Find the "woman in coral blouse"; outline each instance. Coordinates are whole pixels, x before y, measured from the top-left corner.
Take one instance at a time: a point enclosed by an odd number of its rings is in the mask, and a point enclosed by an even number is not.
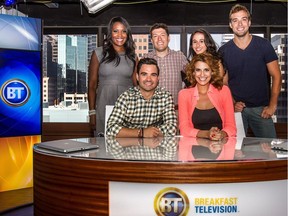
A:
[[[230,90],[227,86],[223,85],[223,79],[220,73],[218,60],[210,54],[206,54],[202,53],[194,56],[189,64],[188,64],[186,73],[188,81],[191,83],[191,87],[184,89],[179,92],[178,99],[179,127],[181,135],[185,136],[207,138],[213,140],[220,140],[226,137],[231,137],[236,136],[236,127],[234,113],[234,109],[232,97]]]

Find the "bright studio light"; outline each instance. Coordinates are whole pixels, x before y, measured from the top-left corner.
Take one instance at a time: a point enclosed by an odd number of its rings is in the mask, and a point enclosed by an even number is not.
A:
[[[87,8],[89,13],[96,13],[102,9],[115,1],[116,0],[81,0]]]
[[[4,0],[3,3],[4,6],[6,7],[10,7],[14,6],[17,2],[17,0]]]

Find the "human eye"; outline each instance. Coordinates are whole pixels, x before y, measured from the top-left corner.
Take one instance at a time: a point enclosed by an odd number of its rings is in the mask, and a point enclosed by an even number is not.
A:
[[[200,39],[200,43],[203,43],[201,44],[205,43],[205,41],[203,38],[201,41]]]
[[[237,21],[237,19],[235,18],[231,20],[233,22],[231,23],[236,23]]]
[[[156,77],[159,75],[156,73],[152,73],[151,76]]]
[[[243,17],[242,20],[246,22],[248,19],[248,17]]]

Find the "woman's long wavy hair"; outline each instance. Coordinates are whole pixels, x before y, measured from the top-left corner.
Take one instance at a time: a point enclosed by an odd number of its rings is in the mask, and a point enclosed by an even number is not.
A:
[[[110,21],[108,25],[108,29],[107,36],[104,40],[103,51],[103,57],[100,63],[107,62],[107,63],[115,61],[115,66],[118,66],[120,62],[120,57],[116,50],[114,49],[112,39],[112,35],[113,25],[117,22],[118,22],[124,25],[126,29],[127,33],[127,39],[124,45],[125,52],[125,56],[129,58],[133,63],[135,68],[136,62],[136,57],[135,48],[136,46],[134,41],[133,40],[132,35],[131,28],[128,22],[122,17],[113,17]]]
[[[192,58],[195,54],[196,55],[195,51],[194,51],[192,46],[193,42],[193,38],[196,33],[200,33],[204,35],[204,41],[207,48],[207,51],[205,52],[212,54],[212,55],[217,57],[217,58],[221,59],[220,55],[218,53],[218,48],[215,42],[210,34],[204,29],[200,28],[191,34],[190,38],[189,49],[188,59]]]
[[[187,66],[186,71],[187,79],[191,84],[190,88],[191,87],[195,87],[197,83],[196,79],[195,78],[195,66],[196,62],[203,62],[207,64],[210,67],[211,71],[211,78],[209,82],[211,84],[216,88],[220,90],[221,88],[222,90],[223,83],[223,79],[221,75],[220,74],[219,63],[218,59],[214,56],[208,53],[201,53],[203,54],[198,54],[194,55],[192,59]]]

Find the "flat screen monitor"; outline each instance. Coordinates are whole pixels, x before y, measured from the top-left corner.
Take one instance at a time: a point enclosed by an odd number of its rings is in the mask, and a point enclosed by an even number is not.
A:
[[[28,50],[41,51],[42,31],[42,23],[41,19],[25,17],[0,14],[0,48],[19,49]]]
[[[42,111],[41,104],[41,88],[42,83],[41,62],[41,51],[34,51],[10,49],[6,49],[0,48],[0,86],[1,90],[0,95],[1,95],[0,102],[0,137],[24,136],[37,135],[41,134]]]

